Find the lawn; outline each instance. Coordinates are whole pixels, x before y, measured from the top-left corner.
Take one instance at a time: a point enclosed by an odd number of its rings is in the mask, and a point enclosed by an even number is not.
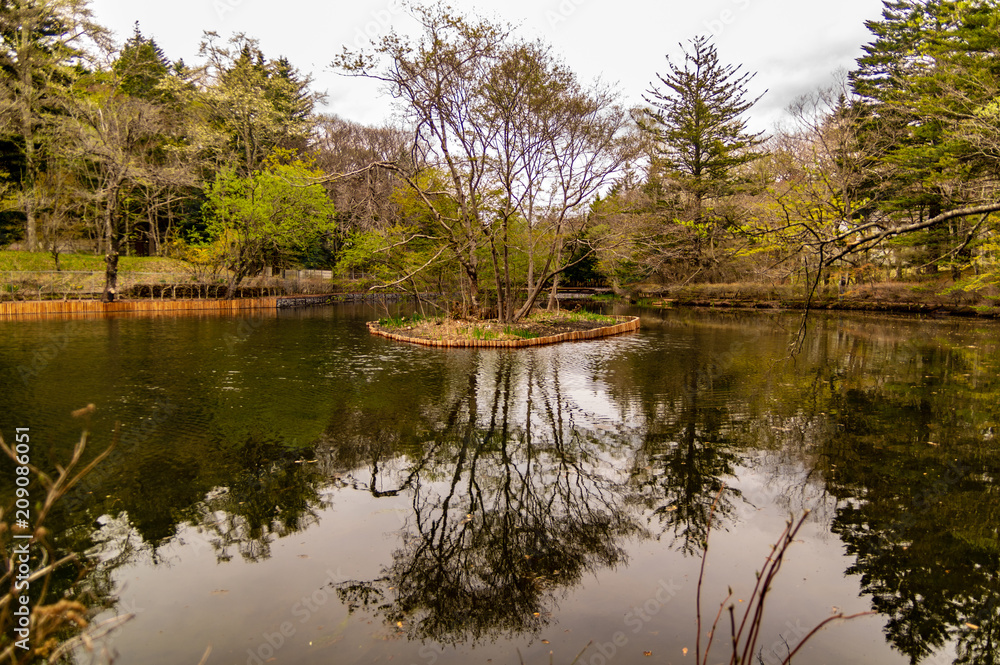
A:
[[[0,272],[23,271],[55,271],[55,262],[48,252],[33,252],[5,250],[0,252]],[[187,264],[179,260],[160,257],[135,257],[121,256],[119,262],[119,270],[129,272],[162,273],[176,273],[185,271]],[[60,268],[65,271],[103,271],[105,267],[104,256],[89,254],[60,254]]]

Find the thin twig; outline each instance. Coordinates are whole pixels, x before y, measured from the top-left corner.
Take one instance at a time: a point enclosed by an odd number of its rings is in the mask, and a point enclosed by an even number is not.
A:
[[[93,625],[84,633],[64,642],[55,649],[49,657],[49,662],[55,662],[62,656],[67,654],[88,640],[92,642],[102,638],[136,616],[133,612],[132,613],[113,617]]]
[[[866,611],[848,615],[839,614],[830,617],[821,622],[810,631],[788,655],[782,662],[782,665],[790,662],[792,658],[804,645],[810,638],[827,624],[835,620],[840,619],[849,620],[863,616],[875,614],[875,611]]]
[[[576,664],[586,651],[593,643],[593,640],[591,640],[571,662],[570,665],[576,665]]]
[[[208,645],[201,659],[197,665],[205,665],[212,651],[212,646]]]
[[[700,663],[703,665],[707,662],[708,652],[706,651],[705,661],[701,661],[700,652],[701,624],[701,594],[709,544],[709,538],[711,531],[712,520],[717,505],[726,487],[724,483],[716,496],[710,508],[707,521],[705,540],[703,544],[703,554],[697,586],[696,601],[696,620],[697,624],[696,643],[696,663]]]

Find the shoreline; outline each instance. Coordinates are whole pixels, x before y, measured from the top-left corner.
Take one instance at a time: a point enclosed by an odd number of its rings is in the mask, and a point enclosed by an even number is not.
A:
[[[96,300],[34,300],[0,301],[0,320],[10,317],[79,314],[97,315],[129,313],[167,314],[199,311],[229,312],[247,310],[300,308],[344,303],[389,302],[411,299],[411,294],[377,293],[353,293],[306,294],[225,300],[196,298],[123,300],[107,303]],[[629,300],[623,299],[613,302],[663,309],[678,307],[719,309],[843,311],[989,319],[1000,319],[1000,306],[959,304],[915,300],[905,301],[847,298],[834,301],[826,298],[816,300],[752,298],[668,297],[640,292]],[[580,297],[570,293],[566,300],[578,303],[608,303],[588,296]]]
[[[871,302],[846,300],[841,302],[793,300],[756,300],[693,298],[655,298],[648,306],[659,308],[685,307],[719,309],[792,310],[865,312],[876,313],[888,313],[992,319],[1000,318],[1000,307],[990,307],[963,305],[949,305],[938,303],[914,302],[872,301]]]

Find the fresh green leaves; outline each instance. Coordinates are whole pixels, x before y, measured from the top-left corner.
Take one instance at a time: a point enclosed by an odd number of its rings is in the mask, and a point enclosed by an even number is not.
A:
[[[323,174],[301,160],[290,159],[286,153],[283,160],[279,158],[268,160],[262,169],[248,176],[242,176],[232,169],[222,170],[206,190],[205,219],[212,249],[212,259],[231,271],[231,287],[267,265],[282,264],[294,250],[303,250],[334,230],[334,207],[321,183]]]

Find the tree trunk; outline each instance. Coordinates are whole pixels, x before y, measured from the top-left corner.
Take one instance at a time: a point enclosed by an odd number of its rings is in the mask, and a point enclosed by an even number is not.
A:
[[[491,257],[494,270],[495,284],[497,296],[497,320],[504,322],[508,322],[509,317],[505,309],[505,299],[501,273],[498,258],[498,251],[492,236],[490,240]]]
[[[24,193],[22,204],[26,219],[26,249],[31,252],[36,251],[38,246],[35,192],[37,170],[35,144],[32,101],[34,97],[34,88],[30,66],[24,62],[24,54],[28,52],[29,46],[28,41],[29,37],[27,26],[21,26],[21,54],[19,58],[21,97],[21,131],[24,142],[25,172],[25,181],[22,185]]]
[[[504,310],[505,316],[503,320],[508,323],[512,322],[511,317],[514,308],[513,295],[513,287],[511,278],[509,250],[510,245],[509,238],[509,217],[505,215],[503,228],[504,236],[503,256],[504,272],[505,295]]]
[[[119,244],[117,238],[112,238],[110,242],[110,248],[108,252],[105,256],[106,270],[106,279],[105,288],[102,297],[102,302],[114,302],[117,297],[117,283],[119,256]]]
[[[547,305],[547,310],[551,312],[558,311],[559,308],[557,292],[561,273],[556,273],[553,277],[552,288],[551,288]],[[562,243],[560,243],[556,255],[556,264],[557,266],[561,265]]]
[[[478,273],[476,265],[468,263],[464,267],[469,283],[469,299],[470,315],[477,316],[481,313],[480,292],[478,281]]]
[[[119,254],[119,241],[114,215],[117,197],[117,192],[109,195],[105,211],[105,237],[107,252],[105,256],[106,270],[106,278],[104,291],[102,295],[102,302],[114,302],[117,297],[117,285]]]

